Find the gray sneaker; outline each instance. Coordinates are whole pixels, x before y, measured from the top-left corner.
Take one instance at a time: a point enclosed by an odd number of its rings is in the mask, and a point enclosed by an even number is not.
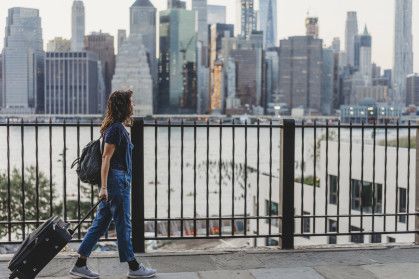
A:
[[[77,267],[75,264],[71,270],[70,269],[70,274],[77,276],[81,278],[85,278],[90,279],[99,278],[99,274],[92,271],[86,266],[81,267]]]
[[[128,274],[128,278],[147,278],[154,277],[157,273],[158,272],[154,269],[147,268],[140,264],[140,266],[138,270],[134,271],[130,269],[129,270]]]

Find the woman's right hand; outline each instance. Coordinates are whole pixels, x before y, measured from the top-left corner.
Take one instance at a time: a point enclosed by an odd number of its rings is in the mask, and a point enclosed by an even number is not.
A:
[[[106,188],[101,188],[100,192],[99,193],[99,199],[102,199],[102,197],[105,197],[105,200],[108,201],[108,193]]]

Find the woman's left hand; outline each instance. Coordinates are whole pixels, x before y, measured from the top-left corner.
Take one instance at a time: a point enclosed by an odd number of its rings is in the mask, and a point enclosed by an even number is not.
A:
[[[106,188],[101,188],[100,192],[99,193],[99,199],[102,199],[102,197],[105,197],[105,200],[108,201],[108,193]]]

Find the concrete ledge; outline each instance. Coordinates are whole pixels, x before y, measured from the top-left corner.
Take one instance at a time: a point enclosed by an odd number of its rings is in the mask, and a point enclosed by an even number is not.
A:
[[[136,254],[138,260],[146,265],[157,269],[159,273],[158,278],[214,278],[218,279],[225,278],[359,278],[393,278],[388,276],[398,271],[404,275],[398,278],[416,278],[419,273],[419,246],[409,245],[385,246],[377,246],[371,247],[345,247],[337,248],[331,247],[310,249],[282,250],[269,248],[247,249],[234,249],[222,251],[201,251],[175,252]],[[94,270],[100,272],[102,278],[126,278],[127,268],[127,263],[119,263],[118,252],[94,252],[88,262],[89,266]],[[68,272],[77,259],[77,253],[61,253],[40,273],[39,278],[70,278]],[[0,255],[0,278],[8,278],[7,264],[13,255]]]

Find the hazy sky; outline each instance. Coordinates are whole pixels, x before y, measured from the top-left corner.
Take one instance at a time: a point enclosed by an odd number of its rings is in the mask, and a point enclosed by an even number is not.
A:
[[[368,29],[373,38],[372,60],[384,68],[391,68],[393,64],[394,32],[394,10],[395,0],[277,0],[278,6],[278,38],[280,39],[295,35],[304,35],[305,31],[304,21],[308,11],[313,15],[319,17],[320,35],[326,45],[330,45],[333,37],[341,37],[341,47],[344,48],[344,40],[346,12],[352,10],[358,12],[358,18],[359,32],[363,31],[364,25],[367,24]],[[73,0],[0,0],[0,26],[1,30],[0,35],[4,39],[4,30],[8,9],[12,7],[19,7],[39,8],[42,19],[44,45],[49,40],[57,36],[70,38],[71,30],[71,8]],[[100,30],[116,35],[118,29],[129,29],[129,8],[135,0],[84,0],[86,12],[86,33]],[[413,46],[414,58],[419,57],[419,27],[419,7],[416,7],[417,1],[413,0],[413,33],[414,41]],[[227,5],[228,23],[235,23],[235,0],[208,0],[209,4]],[[160,10],[164,10],[167,6],[166,0],[150,0]],[[415,71],[419,71],[419,63],[415,63]],[[3,48],[3,40],[0,40],[0,47]],[[191,6],[191,0],[187,0],[189,7]]]

